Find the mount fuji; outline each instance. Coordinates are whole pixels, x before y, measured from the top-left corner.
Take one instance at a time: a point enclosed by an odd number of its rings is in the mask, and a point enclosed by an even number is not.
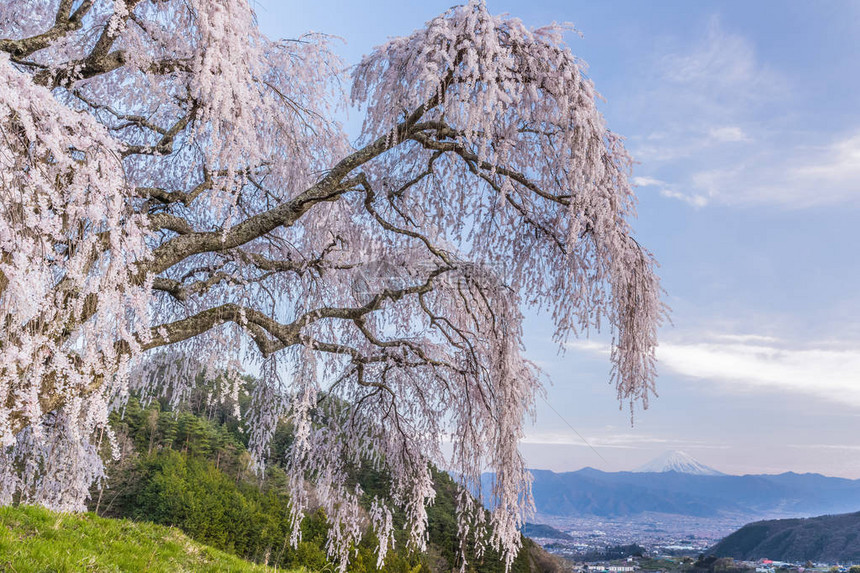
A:
[[[575,517],[625,518],[638,515],[657,514],[720,519],[730,517],[740,522],[781,517],[793,517],[848,513],[860,511],[860,479],[855,480],[789,472],[773,475],[726,475],[681,452],[668,452],[635,471],[608,472],[590,468],[560,473],[538,469],[530,470],[533,476],[532,491],[537,513],[544,516]],[[487,496],[483,501],[492,508],[493,474],[483,474],[483,491]]]
[[[657,473],[674,472],[686,474],[697,475],[719,476],[724,474],[701,463],[691,456],[682,451],[674,450],[665,453],[633,471],[639,473]]]

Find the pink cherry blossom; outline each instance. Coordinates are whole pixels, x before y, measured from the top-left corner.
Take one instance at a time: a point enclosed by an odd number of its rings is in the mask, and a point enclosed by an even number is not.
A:
[[[392,506],[404,510],[410,544],[420,549],[427,543],[427,506],[435,496],[430,463],[448,469],[464,485],[458,508],[462,544],[471,535],[481,552],[485,539],[511,563],[520,545],[519,528],[531,503],[530,480],[517,444],[541,386],[538,369],[523,356],[521,308],[544,309],[559,344],[589,328],[607,325],[614,335],[612,375],[621,401],[646,403],[653,392],[656,330],[665,311],[653,258],[631,235],[635,200],[628,179],[631,163],[619,137],[607,130],[584,66],[563,42],[561,25],[532,30],[515,18],[492,16],[480,0],[453,8],[414,33],[379,46],[347,75],[322,34],[275,42],[262,35],[247,0],[98,0],[11,1],[0,8],[0,504],[19,499],[63,510],[83,510],[91,484],[104,478],[98,444],[112,442],[107,414],[122,407],[131,391],[181,401],[199,374],[218,378],[223,396],[236,396],[241,371],[260,374],[250,416],[250,445],[258,468],[267,461],[269,441],[279,420],[289,420],[296,437],[285,463],[292,489],[293,544],[305,509],[322,506],[332,523],[327,551],[344,570],[354,544],[369,525],[379,538],[379,564],[393,544]],[[348,469],[366,463],[390,475],[390,495],[361,510],[362,490],[350,484]],[[353,146],[333,116],[351,101],[366,113],[361,139]],[[495,472],[489,524],[472,496],[485,470]],[[351,98],[341,90],[351,81]]]

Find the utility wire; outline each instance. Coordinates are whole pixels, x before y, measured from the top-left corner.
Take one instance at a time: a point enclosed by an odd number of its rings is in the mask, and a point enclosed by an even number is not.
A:
[[[608,466],[608,462],[586,439],[547,401],[545,397],[541,395],[541,398],[544,402],[587,446]]]

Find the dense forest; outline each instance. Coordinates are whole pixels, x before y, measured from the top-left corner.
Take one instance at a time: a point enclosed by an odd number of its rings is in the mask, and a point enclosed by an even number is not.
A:
[[[107,483],[94,489],[90,509],[101,516],[133,519],[178,527],[193,539],[257,563],[289,568],[304,566],[313,571],[328,569],[325,546],[328,523],[322,510],[316,510],[303,521],[301,540],[295,548],[289,543],[290,527],[288,517],[289,495],[285,473],[277,466],[292,438],[290,428],[283,423],[276,428],[265,475],[258,475],[249,469],[248,434],[242,414],[247,410],[255,381],[246,377],[237,399],[217,400],[219,380],[207,381],[201,379],[195,389],[175,407],[165,398],[144,403],[132,396],[123,411],[114,415],[112,425],[123,455],[109,466]],[[388,553],[383,570],[392,572],[449,571],[459,566],[459,546],[455,511],[457,486],[447,474],[433,469],[437,492],[435,503],[429,508],[429,549],[422,555],[405,547],[405,536],[400,536],[394,550]],[[524,539],[524,545],[511,570],[516,573],[562,570],[560,560],[546,553],[529,539]],[[368,532],[354,551],[348,571],[355,572],[377,571],[376,539]],[[366,503],[387,491],[385,475],[366,466],[355,471],[352,477],[363,489]],[[499,555],[489,548],[480,559],[475,558],[472,541],[467,551],[470,571],[491,573],[505,571]],[[395,528],[403,517],[395,515]]]

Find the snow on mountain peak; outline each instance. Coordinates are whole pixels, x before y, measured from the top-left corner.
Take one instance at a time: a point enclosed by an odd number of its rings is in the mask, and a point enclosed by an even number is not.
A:
[[[642,473],[649,472],[659,473],[672,471],[680,473],[699,475],[725,475],[720,472],[701,463],[691,456],[682,451],[674,450],[665,453],[633,471]]]

